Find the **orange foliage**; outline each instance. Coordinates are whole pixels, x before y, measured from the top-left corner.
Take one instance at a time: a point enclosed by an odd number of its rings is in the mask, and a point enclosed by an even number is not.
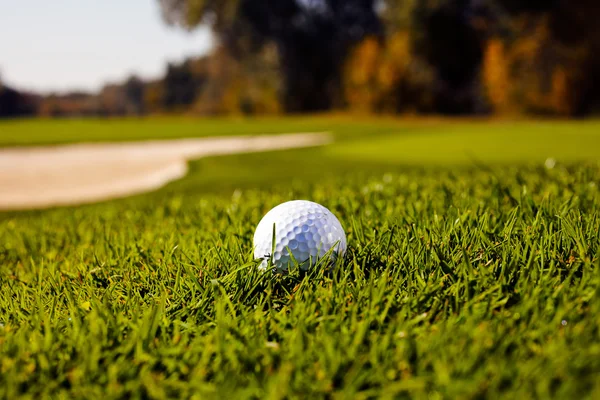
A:
[[[520,23],[534,27],[529,32],[522,35],[509,46],[498,39],[491,39],[486,45],[482,70],[482,79],[490,102],[498,112],[503,113],[516,109],[525,112],[570,116],[576,112],[576,102],[582,87],[581,70],[585,53],[576,48],[567,48],[554,40],[551,35],[547,18],[538,18],[534,20],[524,18]]]
[[[366,39],[358,45],[351,57],[346,67],[346,83],[345,81],[346,97],[350,108],[357,110],[371,111],[373,106],[376,89],[375,74],[380,57],[381,47],[377,39],[371,37]]]
[[[560,66],[555,69],[552,76],[551,93],[550,100],[552,109],[561,115],[573,115],[573,106],[571,96],[571,91],[570,89],[571,85],[568,74],[565,68]]]
[[[491,39],[487,44],[485,49],[482,70],[483,82],[489,100],[491,104],[497,112],[506,112],[510,107],[510,100],[511,80],[509,74],[509,69],[505,46],[499,39]]]
[[[404,31],[393,35],[384,43],[373,37],[366,38],[352,52],[345,66],[344,81],[345,97],[349,108],[356,111],[396,111],[398,107],[399,86],[406,77],[408,64],[411,59],[408,34]]]

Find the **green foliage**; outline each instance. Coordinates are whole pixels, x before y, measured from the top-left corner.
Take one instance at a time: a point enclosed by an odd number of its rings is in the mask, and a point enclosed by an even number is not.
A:
[[[162,14],[166,21],[171,24],[177,24],[188,29],[192,29],[202,23],[207,23],[220,32],[229,28],[234,22],[237,15],[239,0],[158,0],[162,10]]]
[[[374,397],[459,398],[596,398],[600,393],[597,377],[600,372],[599,320],[600,306],[600,219],[599,164],[578,162],[560,163],[565,141],[556,136],[552,151],[559,162],[551,168],[524,160],[516,164],[509,149],[498,150],[512,166],[496,167],[500,157],[489,167],[401,167],[405,153],[400,137],[410,138],[417,132],[434,147],[441,129],[457,141],[470,125],[435,124],[406,126],[357,122],[345,135],[340,123],[335,134],[342,142],[329,148],[205,159],[195,163],[191,175],[157,193],[90,206],[0,215],[0,398],[36,397],[229,398],[370,398]],[[258,272],[252,259],[251,239],[255,225],[270,207],[292,198],[307,198],[326,205],[340,218],[348,236],[349,250],[345,261],[332,271],[313,271],[306,275],[275,276]],[[372,154],[371,161],[383,154],[386,162],[366,162],[347,152],[349,146]],[[530,123],[494,127],[520,132],[522,138],[537,127]],[[480,147],[493,148],[496,136],[476,135]],[[379,146],[369,148],[363,135],[380,136]],[[258,123],[239,124],[251,132],[258,129]],[[213,125],[214,130],[228,131],[233,124]],[[565,131],[581,129],[579,124],[564,125]],[[447,142],[432,150],[442,154]],[[281,131],[293,124],[279,121]]]
[[[558,1],[524,1],[500,0],[473,2],[453,0],[400,0],[366,1],[353,3],[323,0],[311,2],[320,6],[302,7],[296,0],[282,0],[275,3],[260,1],[159,0],[168,21],[189,27],[208,20],[225,45],[242,60],[239,66],[252,79],[261,79],[246,58],[265,42],[276,46],[282,63],[280,68],[269,69],[269,79],[281,85],[280,98],[281,108],[288,111],[314,111],[348,106],[353,110],[376,112],[394,112],[413,111],[448,114],[521,113],[567,116],[585,115],[598,110],[598,99],[600,32],[597,22],[599,16],[596,0]],[[347,41],[350,32],[362,33]],[[273,98],[272,91],[266,90],[263,95]],[[388,43],[376,48],[376,41]],[[328,25],[333,15],[337,23]],[[357,14],[371,16],[358,19]],[[238,101],[245,93],[237,93]],[[378,68],[369,67],[376,61]]]
[[[263,88],[262,96],[277,98],[281,105],[277,107],[290,112],[307,112],[324,111],[341,106],[342,89],[340,83],[344,62],[352,46],[368,35],[381,33],[382,27],[375,9],[375,0],[347,0],[343,2],[328,0],[301,2],[294,0],[280,0],[276,2],[265,2],[261,0],[229,1],[198,0],[158,0],[168,23],[191,27],[204,23],[212,28],[226,52],[240,63],[239,67],[253,80],[259,81],[258,86],[263,86],[266,76],[267,88]],[[267,45],[276,55],[276,64],[262,58],[263,69],[255,67],[256,53],[261,51]],[[257,103],[245,90],[237,94],[238,103]],[[218,58],[222,49],[218,48],[214,55]],[[272,92],[272,86],[282,89]],[[252,105],[243,107],[250,109]]]

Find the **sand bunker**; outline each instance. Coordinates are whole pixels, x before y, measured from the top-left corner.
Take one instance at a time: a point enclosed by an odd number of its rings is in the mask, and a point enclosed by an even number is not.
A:
[[[39,147],[24,147],[0,149],[0,210],[28,209],[80,204],[127,196],[157,189],[187,174],[187,161],[207,156],[315,146],[329,143],[333,139],[327,133],[303,133],[282,135],[189,139],[118,143],[94,143]]]

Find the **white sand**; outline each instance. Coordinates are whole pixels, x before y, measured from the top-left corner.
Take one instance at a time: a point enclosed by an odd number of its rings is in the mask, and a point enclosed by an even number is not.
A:
[[[303,133],[281,135],[146,141],[121,143],[93,143],[38,147],[21,147],[0,149],[0,210],[30,209],[79,204],[111,199],[154,190],[184,176],[188,171],[187,161],[207,156],[323,145],[332,141],[328,133]]]

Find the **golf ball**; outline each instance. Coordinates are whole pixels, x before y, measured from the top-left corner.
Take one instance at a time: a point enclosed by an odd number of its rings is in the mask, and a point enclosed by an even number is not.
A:
[[[310,201],[300,200],[295,200],[280,204],[269,211],[262,219],[258,225],[253,238],[255,259],[263,259],[260,269],[265,269],[271,257],[274,266],[281,272],[295,266],[296,262],[304,271],[330,251],[333,260],[344,255],[346,250],[346,239],[344,231],[339,221],[326,207]],[[273,246],[273,234],[275,234],[275,246]]]

